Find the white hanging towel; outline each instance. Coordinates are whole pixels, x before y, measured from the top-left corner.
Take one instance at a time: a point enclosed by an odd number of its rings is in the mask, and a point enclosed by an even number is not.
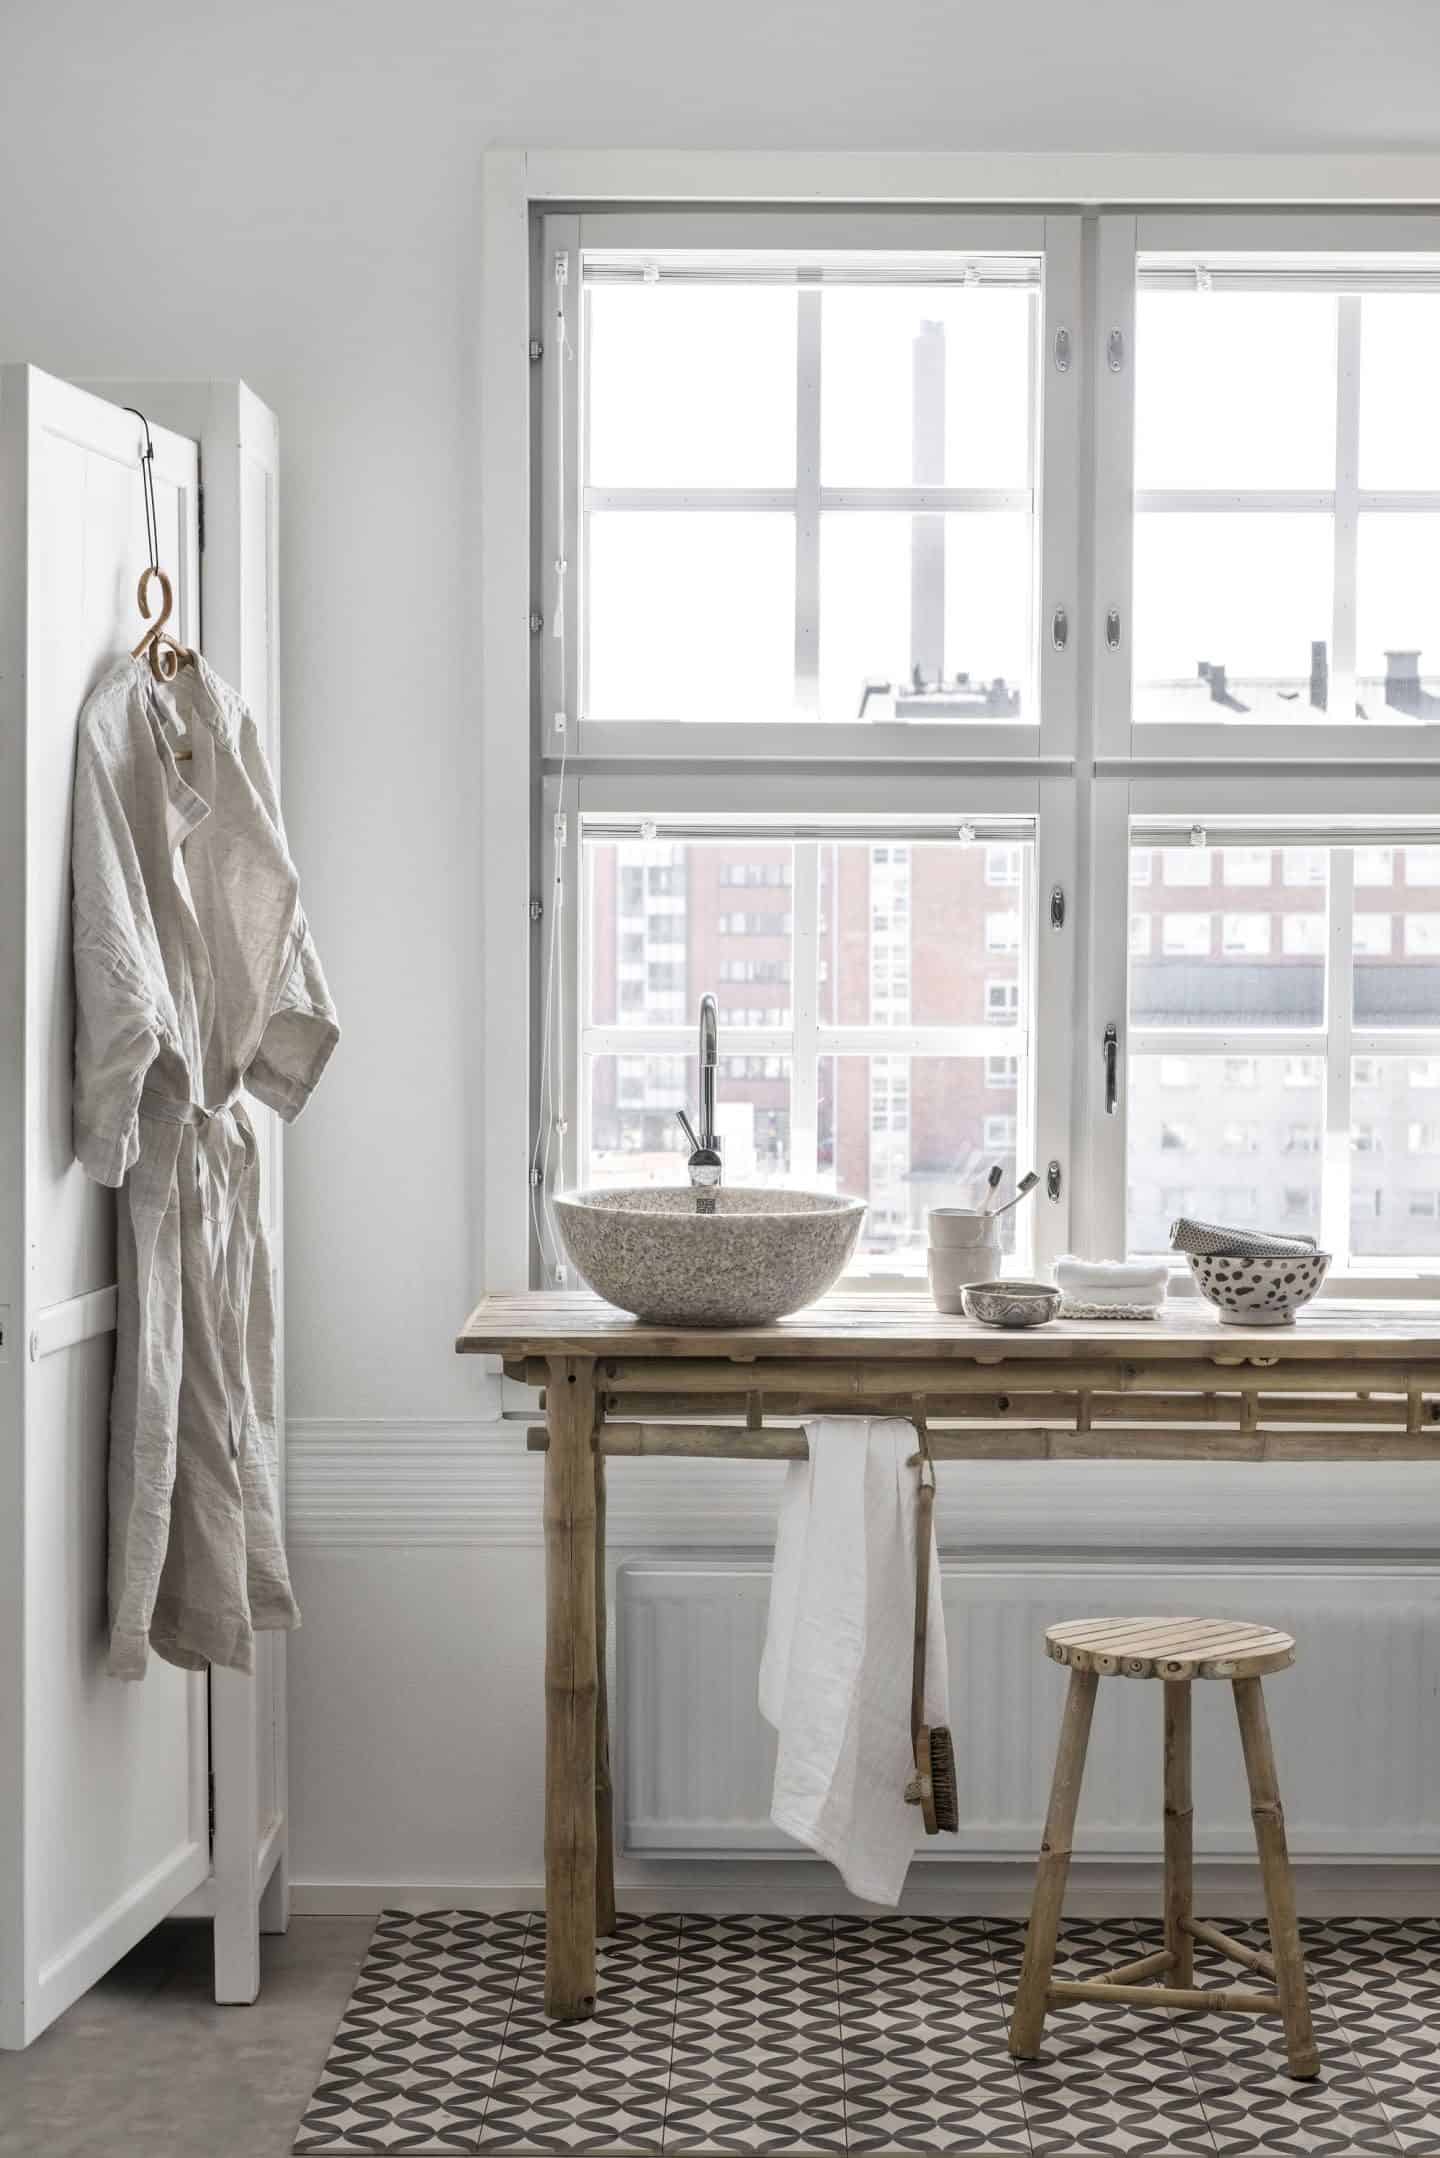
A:
[[[790,1465],[778,1525],[767,1635],[760,1676],[760,1711],[780,1735],[770,1816],[777,1826],[834,1864],[851,1893],[870,1902],[896,1906],[922,1824],[919,1808],[906,1804],[903,1791],[914,1766],[909,1723],[914,1619],[917,1470],[906,1464],[919,1445],[913,1425],[895,1418],[826,1418],[807,1423],[808,1459]],[[933,1528],[924,1714],[931,1725],[949,1724],[948,1667]]]

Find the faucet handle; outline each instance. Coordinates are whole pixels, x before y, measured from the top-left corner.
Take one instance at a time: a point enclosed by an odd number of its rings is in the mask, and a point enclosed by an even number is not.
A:
[[[676,1119],[680,1126],[693,1153],[701,1151],[700,1144],[686,1111],[682,1108],[676,1110]]]

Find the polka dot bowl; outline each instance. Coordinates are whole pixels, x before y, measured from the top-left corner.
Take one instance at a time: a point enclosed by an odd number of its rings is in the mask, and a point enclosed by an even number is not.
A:
[[[1239,1326],[1273,1326],[1292,1324],[1298,1311],[1314,1297],[1324,1280],[1331,1262],[1331,1254],[1318,1251],[1271,1257],[1218,1254],[1189,1254],[1189,1264],[1200,1293],[1218,1309],[1222,1322]]]

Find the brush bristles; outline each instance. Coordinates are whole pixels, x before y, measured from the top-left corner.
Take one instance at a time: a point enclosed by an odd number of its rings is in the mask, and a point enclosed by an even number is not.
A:
[[[958,1830],[958,1789],[952,1740],[949,1728],[932,1726],[929,1733],[929,1765],[934,1815],[937,1831],[954,1832]]]

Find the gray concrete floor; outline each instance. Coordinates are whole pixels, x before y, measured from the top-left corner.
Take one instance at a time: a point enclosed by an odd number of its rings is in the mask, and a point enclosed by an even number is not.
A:
[[[0,2158],[281,2158],[285,2158],[344,2008],[374,1924],[371,1918],[296,1917],[287,1934],[262,1939],[262,1996],[252,2007],[217,2006],[213,2000],[209,1925],[174,1921],[161,1926],[23,2053],[0,2053]]]

